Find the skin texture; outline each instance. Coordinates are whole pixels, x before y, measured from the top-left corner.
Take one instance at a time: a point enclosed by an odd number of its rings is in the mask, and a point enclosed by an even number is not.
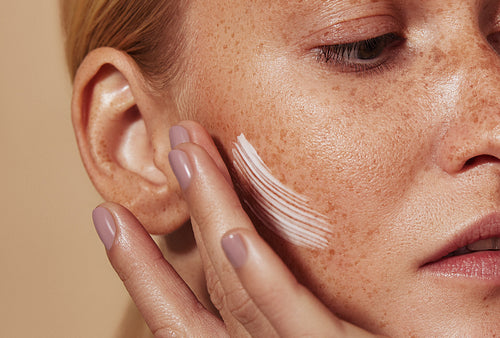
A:
[[[446,333],[489,335],[499,331],[500,297],[498,285],[494,286],[427,276],[418,270],[430,253],[439,249],[442,243],[476,219],[499,208],[499,129],[500,59],[497,52],[487,41],[487,36],[499,31],[494,21],[483,20],[488,13],[495,13],[498,21],[498,3],[469,1],[409,1],[397,4],[389,1],[292,2],[211,2],[204,4],[195,1],[191,8],[193,42],[189,74],[194,79],[187,97],[194,117],[212,133],[227,152],[239,133],[244,133],[276,177],[292,189],[314,201],[318,211],[330,217],[333,234],[329,249],[318,251],[302,250],[265,234],[303,282],[340,316],[369,329],[383,332],[387,325],[396,322],[401,326],[388,332],[404,335]],[[389,60],[387,69],[364,73],[344,73],[339,66],[320,64],[309,47],[362,40],[394,31],[403,34],[407,40]],[[482,154],[490,156],[480,166],[466,162]]]
[[[245,204],[252,214],[260,218],[260,222],[275,234],[293,244],[299,246],[320,249],[327,247],[331,231],[329,223],[327,218],[311,209],[308,204],[308,200],[289,189],[271,175],[267,167],[250,143],[246,139],[242,133],[233,147],[232,153],[235,159],[233,163],[235,169],[243,179],[239,186],[244,188],[243,194],[249,198],[245,200]]]
[[[109,61],[131,86],[131,93],[139,109],[142,129],[150,143],[153,168],[145,171],[119,160],[128,156],[112,157],[126,171],[135,172],[141,179],[115,173],[114,179],[125,184],[110,183],[110,176],[99,176],[101,162],[90,163],[93,155],[84,141],[79,142],[89,172],[99,190],[111,199],[133,194],[147,181],[158,198],[139,194],[140,205],[127,204],[152,232],[170,233],[188,217],[166,159],[168,149],[167,128],[180,119],[194,119],[205,127],[214,138],[227,165],[232,163],[231,146],[242,132],[260,155],[274,176],[297,193],[306,196],[317,211],[328,217],[332,232],[328,248],[317,250],[294,246],[270,233],[250,214],[257,228],[299,279],[339,317],[373,332],[395,336],[493,336],[500,331],[500,290],[498,282],[439,276],[428,273],[421,267],[434,254],[475,221],[500,209],[500,101],[500,48],[499,39],[500,3],[496,1],[296,1],[203,1],[193,0],[187,12],[187,63],[183,78],[162,93],[151,95],[139,73],[113,60]],[[368,70],[324,62],[318,55],[316,47],[361,41],[393,32],[405,39],[400,44],[385,49],[382,66]],[[76,80],[75,93],[83,93],[104,62],[98,56],[87,61],[87,71]],[[176,211],[173,221],[160,211],[158,205],[169,205]],[[235,183],[242,178],[229,166]],[[76,103],[73,111],[81,111],[83,106]],[[180,259],[177,266],[183,276]],[[101,144],[97,135],[94,144]]]

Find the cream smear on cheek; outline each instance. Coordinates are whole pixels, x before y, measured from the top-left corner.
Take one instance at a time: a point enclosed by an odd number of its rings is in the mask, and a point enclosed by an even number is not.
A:
[[[254,148],[247,140],[242,133],[235,143],[232,151],[234,159],[233,163],[235,168],[247,184],[242,188],[249,198],[244,201],[257,218],[270,230],[282,238],[296,245],[308,248],[320,249],[328,246],[328,239],[332,232],[327,217],[308,207],[309,199],[291,190],[274,177]]]

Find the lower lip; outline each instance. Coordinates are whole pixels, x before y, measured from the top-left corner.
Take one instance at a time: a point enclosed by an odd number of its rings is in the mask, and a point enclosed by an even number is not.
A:
[[[469,278],[488,281],[492,281],[496,283],[500,283],[500,251],[483,251],[464,255],[451,257],[434,262],[423,266],[424,270],[436,275],[447,277]]]

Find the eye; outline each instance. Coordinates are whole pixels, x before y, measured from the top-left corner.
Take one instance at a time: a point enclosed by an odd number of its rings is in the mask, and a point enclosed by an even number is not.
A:
[[[318,47],[318,59],[325,63],[340,67],[342,72],[361,72],[382,66],[388,59],[391,50],[395,48],[403,42],[404,38],[394,33],[390,33],[366,40],[350,43],[334,45],[329,45]]]

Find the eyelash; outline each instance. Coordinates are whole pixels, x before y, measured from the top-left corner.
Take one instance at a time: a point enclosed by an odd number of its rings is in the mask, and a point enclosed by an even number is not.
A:
[[[388,49],[393,49],[400,45],[405,39],[394,33],[389,33],[377,37],[357,42],[334,45],[327,45],[318,47],[318,61],[340,67],[341,72],[355,72],[360,73],[370,71],[379,71],[384,70],[384,67],[388,67],[387,61],[389,60]],[[364,57],[359,53],[365,53]]]

